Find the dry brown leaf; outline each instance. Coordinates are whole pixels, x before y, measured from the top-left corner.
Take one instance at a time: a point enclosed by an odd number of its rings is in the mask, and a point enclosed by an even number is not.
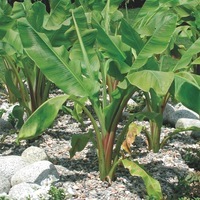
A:
[[[138,125],[133,122],[133,123],[130,124],[128,130],[126,137],[126,138],[123,142],[121,148],[128,153],[131,154],[131,152],[130,148],[133,143],[134,143],[136,136],[138,136],[140,133],[142,129],[142,126]]]

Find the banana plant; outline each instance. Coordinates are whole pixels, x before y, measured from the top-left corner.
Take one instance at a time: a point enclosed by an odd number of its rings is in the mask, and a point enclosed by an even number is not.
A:
[[[10,23],[6,24],[2,24],[0,29],[0,33],[2,36],[0,42],[0,57],[4,64],[0,66],[4,74],[4,78],[2,79],[5,85],[8,92],[8,98],[11,104],[16,102],[20,103],[14,109],[12,114],[17,120],[16,128],[20,128],[22,126],[24,113],[26,113],[27,118],[38,107],[48,98],[48,94],[50,86],[50,82],[46,80],[46,79],[39,69],[35,65],[33,61],[27,56],[23,53],[23,47],[20,39],[18,30],[15,27],[17,18],[21,16],[14,16],[12,12],[15,12],[16,6],[14,10],[6,1],[1,1],[0,7],[1,13],[1,22],[4,22],[5,18]]]
[[[145,5],[139,11],[134,24],[132,27],[126,22],[122,23],[122,40],[128,45],[136,50],[135,61],[133,65],[133,69],[128,73],[127,77],[130,83],[144,91],[145,99],[148,112],[138,113],[138,118],[142,119],[145,117],[149,119],[150,123],[150,132],[145,131],[147,138],[149,150],[152,150],[157,153],[161,147],[162,148],[170,137],[166,136],[163,141],[160,141],[161,128],[163,123],[163,111],[170,97],[174,97],[174,98],[199,114],[200,110],[200,87],[199,76],[191,73],[194,65],[199,63],[199,54],[200,50],[199,45],[199,38],[196,38],[197,28],[195,30],[194,26],[189,26],[189,23],[186,28],[184,23],[184,17],[188,17],[188,9],[193,10],[198,5],[195,0],[191,5],[189,1],[181,2],[175,2],[167,1],[163,2],[155,1],[146,1]],[[166,37],[162,39],[162,42],[166,42],[168,46],[166,49],[160,49],[161,43],[159,43],[153,38],[157,38],[160,29],[162,29],[168,26],[167,31],[171,37]],[[185,52],[178,52],[177,47],[178,45],[185,49]],[[170,134],[171,136],[183,130],[176,130],[175,132]],[[193,41],[191,41],[192,33],[188,30],[193,30]],[[158,66],[157,69],[152,70],[153,66]],[[188,33],[187,37],[183,32],[184,30]],[[143,42],[144,38],[148,41],[145,43]],[[196,97],[192,99],[188,96],[193,96]],[[171,27],[168,23],[174,24]],[[151,29],[155,26],[155,30]],[[185,41],[189,41],[186,44]],[[162,37],[163,35],[158,36]]]
[[[54,25],[45,23],[49,20],[51,13],[40,18],[40,26],[36,22],[35,16],[42,4],[40,2],[34,3],[30,11],[36,13],[28,17],[22,18],[18,20],[18,28],[24,49],[26,53],[34,62],[51,82],[55,83],[66,95],[59,96],[51,99],[46,102],[35,111],[22,127],[18,136],[17,142],[24,139],[34,138],[41,134],[53,121],[57,115],[61,107],[66,100],[72,100],[80,107],[89,118],[93,125],[93,129],[86,134],[74,135],[72,138],[72,148],[69,155],[73,157],[77,151],[81,151],[86,146],[87,142],[92,140],[97,149],[97,154],[99,163],[100,179],[111,182],[115,177],[115,173],[117,166],[121,163],[130,170],[131,175],[141,176],[145,183],[148,195],[153,196],[158,199],[162,199],[162,194],[160,186],[158,182],[147,174],[137,163],[121,156],[122,151],[130,148],[131,143],[123,142],[127,140],[127,134],[131,135],[131,141],[134,142],[134,138],[140,127],[132,125],[133,118],[129,119],[122,131],[118,132],[118,125],[121,119],[122,113],[129,100],[138,88],[129,83],[126,76],[131,69],[133,64],[132,55],[132,49],[126,44],[122,42],[119,27],[123,16],[117,9],[116,2],[121,3],[121,1],[107,1],[102,11],[94,10],[95,6],[87,8],[82,5],[70,11],[70,16],[65,20]],[[87,107],[85,103],[85,99],[88,99],[93,109],[92,113]],[[169,35],[164,29],[161,34]],[[63,0],[66,4],[70,1]],[[94,4],[98,1],[94,1]]]
[[[95,138],[90,132],[72,137],[72,148],[70,151],[71,158],[78,151],[82,150],[89,140],[95,141],[99,163],[100,179],[109,181],[113,180],[116,168],[120,162],[131,171],[131,175],[137,175],[133,168],[137,169],[137,165],[124,159],[120,156],[122,149],[130,153],[130,142],[128,145],[126,138],[131,135],[129,139],[133,142],[135,135],[138,131],[139,127],[131,129],[131,123],[135,117],[141,118],[145,117],[149,118],[151,128],[151,132],[146,134],[149,148],[157,153],[167,140],[160,141],[160,135],[162,123],[162,116],[164,108],[168,100],[171,95],[188,107],[199,113],[200,106],[199,103],[199,76],[193,74],[188,71],[194,61],[193,55],[199,54],[199,39],[196,40],[179,59],[173,59],[172,51],[175,41],[174,37],[177,29],[178,15],[170,10],[171,1],[162,2],[161,4],[155,1],[147,0],[144,6],[138,14],[134,24],[129,24],[117,10],[112,7],[112,1],[108,1],[102,11],[98,12],[94,10],[86,9],[84,5],[72,10],[68,19],[52,26],[46,24],[49,16],[44,16],[40,22],[40,26],[37,25],[33,16],[25,20],[25,18],[18,20],[18,27],[23,46],[27,54],[36,64],[45,75],[49,79],[68,95],[57,97],[57,101],[50,100],[45,103],[29,118],[20,131],[18,138],[18,142],[23,139],[34,138],[43,132],[52,122],[64,102],[68,99],[72,100],[81,107],[91,120],[94,128]],[[130,117],[122,131],[117,134],[117,126],[121,118],[124,109],[129,99],[138,89],[143,90],[146,98],[147,112],[138,113]],[[98,120],[98,125],[92,113],[88,110],[83,100],[87,98],[93,107],[93,111]],[[147,189],[148,194],[157,196],[158,200],[162,198],[161,189],[155,190]],[[188,97],[187,93],[198,97],[193,99]],[[47,119],[45,113],[51,113],[51,118]],[[144,172],[140,171],[144,180],[151,180],[145,178]],[[41,5],[37,2],[33,7]],[[46,118],[46,123],[40,120]],[[34,9],[35,14],[39,9]],[[144,13],[149,13],[147,18]],[[54,36],[59,40],[53,40]],[[196,64],[199,58],[195,58]],[[52,109],[54,104],[56,109]],[[167,60],[172,61],[168,64]],[[148,10],[152,12],[145,12]]]

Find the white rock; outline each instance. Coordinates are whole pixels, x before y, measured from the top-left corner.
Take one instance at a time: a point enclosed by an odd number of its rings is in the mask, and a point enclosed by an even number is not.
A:
[[[133,107],[138,106],[138,105],[133,99],[129,99],[127,103],[127,105]]]
[[[51,162],[47,161],[40,161],[33,163],[19,170],[12,176],[11,181],[11,185],[13,186],[22,182],[30,182],[34,183],[41,184],[41,182],[50,176],[54,176],[57,179],[59,179],[59,175],[55,167]]]
[[[178,128],[185,128],[196,127],[200,128],[200,120],[196,119],[181,118],[177,120],[175,127]]]
[[[175,126],[178,120],[181,118],[195,119],[197,120],[199,119],[199,115],[193,111],[187,108],[181,104],[180,103],[178,104],[174,107],[170,104],[167,104],[163,114],[163,117],[164,123],[169,123],[173,126]]]
[[[0,173],[0,194],[3,193],[8,193],[10,189],[11,186],[10,183],[9,179],[4,176],[3,177]]]
[[[9,104],[5,102],[4,102],[0,105],[0,109],[6,111],[10,108],[10,104]]]
[[[13,199],[14,200],[26,200],[30,197],[35,196],[35,192],[42,187],[37,184],[31,183],[21,183],[19,184],[18,184],[12,187],[9,192],[9,197]],[[39,200],[39,197],[38,198]]]
[[[1,156],[0,159],[0,174],[4,175],[5,178],[11,179],[11,178],[15,173],[15,172],[24,167],[28,165],[28,163],[23,160],[20,156]]]
[[[42,149],[38,147],[32,146],[30,147],[23,151],[23,152],[21,156],[23,159],[24,160],[27,162],[32,163],[39,161],[46,160],[48,160],[48,157],[46,153],[43,149]]]

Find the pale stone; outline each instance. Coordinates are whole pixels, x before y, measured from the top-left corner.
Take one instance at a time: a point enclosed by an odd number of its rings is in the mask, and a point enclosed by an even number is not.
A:
[[[10,183],[9,179],[4,176],[1,174],[0,175],[0,194],[3,193],[8,193],[10,189],[11,186]]]
[[[175,127],[178,128],[185,128],[183,129],[187,128],[194,127],[200,128],[200,120],[196,119],[181,118],[177,120]]]
[[[11,200],[26,200],[30,197],[35,196],[35,192],[42,187],[36,184],[31,183],[27,183],[23,182],[23,183],[18,184],[12,187],[9,192],[9,197],[13,199]]]
[[[50,176],[52,176],[56,178],[54,179],[59,179],[59,175],[55,167],[51,162],[47,161],[39,161],[34,163],[33,163],[19,170],[12,176],[11,181],[11,185],[13,186],[22,182],[30,182],[34,183],[41,184],[41,182]]]
[[[4,175],[6,178],[11,179],[11,178],[15,173],[15,172],[28,165],[28,163],[23,160],[20,156],[16,156],[12,155],[13,156],[1,156],[0,159],[0,174]]]
[[[181,103],[177,104],[174,108],[171,104],[167,103],[163,115],[163,119],[164,123],[168,123],[175,127],[178,120],[182,118],[193,119],[197,120],[199,119],[199,115],[193,111],[187,108],[181,104],[179,104]]]
[[[23,152],[21,156],[23,159],[24,160],[27,162],[32,163],[39,161],[46,160],[48,160],[48,157],[46,153],[43,149],[42,149],[38,147],[32,146],[30,147],[23,151]]]

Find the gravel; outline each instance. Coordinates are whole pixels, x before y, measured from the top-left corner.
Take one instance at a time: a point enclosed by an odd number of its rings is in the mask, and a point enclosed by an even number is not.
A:
[[[147,195],[144,184],[141,178],[131,176],[128,171],[120,166],[116,173],[116,179],[110,186],[107,182],[103,182],[99,179],[98,162],[96,155],[96,151],[90,142],[82,152],[75,153],[77,154],[70,160],[69,150],[71,149],[70,141],[72,134],[82,134],[83,130],[77,122],[73,118],[68,115],[60,114],[52,127],[47,130],[44,134],[34,140],[24,141],[21,142],[20,146],[16,145],[15,140],[17,136],[16,131],[12,133],[6,134],[5,138],[0,144],[0,155],[20,155],[28,146],[36,146],[45,149],[50,161],[55,165],[61,177],[56,186],[63,188],[70,199],[92,199],[90,200],[101,199],[116,200],[120,199],[127,200],[132,199],[137,200],[142,199],[146,199]],[[176,136],[161,150],[157,153],[149,152],[146,145],[145,137],[142,133],[137,137],[135,142],[132,147],[133,159],[143,165],[147,172],[160,182],[165,199],[174,199],[175,191],[175,187],[178,183],[178,177],[185,176],[190,172],[194,172],[194,169],[189,167],[182,158],[183,149],[188,148],[200,149],[200,145],[190,136],[191,132],[182,132],[181,134]],[[162,127],[162,138],[175,129],[168,127]],[[87,124],[87,129],[92,127],[89,120],[85,119],[84,123]],[[147,122],[142,122],[143,125],[149,126]],[[123,125],[123,120],[119,127]]]

